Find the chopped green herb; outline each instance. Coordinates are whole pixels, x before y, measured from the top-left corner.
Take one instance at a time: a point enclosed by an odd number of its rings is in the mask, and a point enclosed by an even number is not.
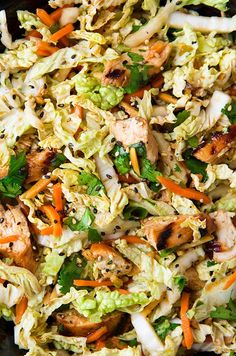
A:
[[[225,104],[227,105],[222,109],[222,113],[226,115],[229,119],[231,123],[232,124],[236,124],[236,101],[231,101],[233,102],[229,104]]]
[[[187,283],[187,281],[185,277],[180,275],[179,276],[175,276],[174,279],[174,283],[178,285],[179,291],[182,292]]]
[[[178,166],[180,165],[175,164],[174,171],[177,172],[181,172],[182,171],[180,167]]]
[[[160,172],[155,169],[155,165],[152,165],[150,161],[146,158],[141,158],[140,161],[140,163],[141,177],[150,181],[151,182],[157,183],[156,175],[160,175]]]
[[[116,144],[110,153],[111,155],[114,159],[114,164],[119,174],[123,175],[129,172],[131,167],[129,163],[130,162],[130,158],[129,155],[123,147],[122,145],[118,144]]]
[[[146,148],[144,143],[143,142],[140,142],[133,144],[128,147],[132,147],[135,148],[136,152],[138,157],[145,158],[146,158]]]
[[[173,253],[174,250],[172,248],[168,248],[166,249],[165,249],[158,251],[161,258],[167,257],[169,254]]]
[[[88,241],[92,242],[93,243],[102,241],[102,239],[101,235],[96,229],[90,228],[89,227],[88,234]]]
[[[138,343],[136,338],[128,341],[127,342],[130,347],[135,347],[139,344]]]
[[[80,185],[87,185],[87,194],[93,196],[99,195],[102,190],[104,190],[104,187],[101,181],[94,175],[90,173],[83,171],[81,172],[80,173],[79,178],[78,180]]]
[[[176,127],[183,123],[190,115],[190,112],[186,110],[182,110],[184,111],[179,112],[176,116],[177,119],[174,125],[174,127]]]
[[[123,211],[123,215],[125,220],[138,220],[146,218],[148,214],[148,212],[145,208],[133,206],[128,205],[128,206],[125,207]]]
[[[160,338],[160,339],[164,341],[168,333],[173,330],[179,325],[175,323],[171,323],[165,316],[163,316],[158,319],[157,319],[153,325],[155,331],[158,335]]]
[[[231,298],[229,302],[226,306],[227,307],[222,306],[222,305],[215,308],[215,310],[210,313],[210,316],[213,318],[228,320],[236,322],[236,304]]]
[[[22,192],[22,186],[27,175],[26,164],[26,156],[25,152],[20,152],[20,153],[16,155],[12,155],[10,159],[9,171],[7,176],[0,180],[0,189],[1,195],[5,197],[14,198],[21,194]]]
[[[217,264],[215,261],[207,261],[207,267],[209,267],[213,266]]]
[[[194,148],[197,148],[199,144],[199,141],[197,136],[192,136],[194,137],[190,137],[187,141],[189,145],[190,146]]]
[[[66,221],[65,220],[65,224],[69,226],[69,228],[73,231],[88,231],[89,228],[92,224],[95,219],[95,217],[94,215],[89,208],[86,208],[86,209],[80,221],[77,220],[73,217],[68,217]]]
[[[60,288],[61,293],[65,294],[69,292],[71,287],[73,286],[73,280],[81,278],[81,273],[83,270],[86,264],[86,260],[82,258],[82,265],[79,267],[76,262],[77,262],[77,257],[75,257],[71,260],[67,260],[63,265],[59,273],[58,282],[58,283],[61,287]]]
[[[62,164],[66,162],[67,158],[61,153],[57,153],[51,162],[51,168],[54,169],[58,167]]]
[[[201,174],[203,177],[203,182],[205,182],[207,180],[208,176],[206,170],[208,164],[199,160],[194,157],[188,158],[190,159],[185,160],[185,163],[187,167],[192,173],[197,174]]]
[[[128,56],[132,59],[132,61],[136,63],[141,62],[144,60],[143,56],[140,55],[136,53],[128,52]]]
[[[49,29],[52,34],[53,34],[59,30],[60,28],[59,24],[56,23],[52,25]]]
[[[148,71],[150,67],[150,66],[136,63],[131,65],[126,65],[126,66],[130,71],[130,79],[128,85],[124,88],[126,93],[130,94],[135,92],[136,91],[141,87],[147,84],[149,80],[149,76]]]
[[[136,32],[143,26],[141,25],[133,25],[132,28],[132,33]]]

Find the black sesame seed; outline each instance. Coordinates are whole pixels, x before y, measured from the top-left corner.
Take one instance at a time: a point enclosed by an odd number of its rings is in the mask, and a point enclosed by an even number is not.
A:
[[[48,174],[44,175],[44,177],[45,179],[49,179],[50,178],[50,174]]]
[[[58,107],[64,107],[64,104],[58,104]]]
[[[108,179],[112,179],[112,176],[108,174],[106,174],[106,176]]]
[[[18,222],[17,223],[18,226],[22,224],[21,223],[20,221]]]
[[[213,277],[211,280],[211,282],[213,282],[217,279]]]
[[[20,137],[21,136],[16,136],[16,141],[18,141]]]
[[[73,143],[69,143],[68,146],[71,148],[73,148]]]
[[[93,208],[93,212],[96,214],[98,211],[96,208]]]
[[[35,25],[31,25],[31,29],[36,30],[36,26]]]
[[[59,221],[55,219],[54,222],[54,224],[57,224],[58,222]]]
[[[8,282],[9,281],[4,281],[3,285],[5,289],[6,287],[7,289]]]
[[[97,186],[95,189],[95,191],[99,191],[101,188],[101,186]]]
[[[48,84],[44,83],[44,89],[47,89],[47,85]]]
[[[76,58],[76,54],[75,54],[71,56],[71,59],[75,59]]]
[[[62,252],[58,254],[60,255],[58,256],[64,256],[64,253]]]
[[[175,268],[178,268],[179,266],[179,264],[177,264],[176,263]]]
[[[113,137],[111,140],[111,142],[115,142],[117,140]]]
[[[72,212],[75,213],[76,211],[75,207],[74,209],[73,207]]]
[[[44,115],[44,112],[41,112],[39,116],[40,116],[41,119]]]
[[[209,274],[211,277],[213,275],[214,271],[210,271]]]
[[[114,227],[118,230],[122,228],[121,227],[117,225],[117,226]]]
[[[138,190],[135,186],[134,191],[136,193],[138,193]]]
[[[29,85],[30,88],[34,89],[35,87],[33,85]]]
[[[9,245],[10,249],[13,245],[13,242],[10,242]]]
[[[15,94],[12,96],[14,101],[16,99],[16,95]]]
[[[101,234],[103,237],[105,234],[105,232],[102,231]]]
[[[6,136],[3,134],[2,134],[0,135],[0,139],[2,139]]]

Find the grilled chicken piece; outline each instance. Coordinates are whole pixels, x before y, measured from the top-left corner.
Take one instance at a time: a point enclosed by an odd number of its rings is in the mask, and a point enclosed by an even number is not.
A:
[[[144,65],[148,65],[148,75],[151,76],[160,72],[162,66],[167,60],[171,52],[171,45],[162,41],[157,41],[149,47],[145,45],[140,46],[132,49],[132,53],[141,56],[140,61]],[[118,87],[125,87],[128,83],[130,79],[130,71],[127,65],[132,65],[133,61],[127,54],[123,54],[117,59],[113,60],[106,63],[104,71],[102,78],[102,85],[112,85]]]
[[[115,275],[119,277],[120,276],[126,275],[130,273],[133,267],[133,266],[129,261],[122,257],[122,255],[112,247],[108,245],[101,243],[95,243],[91,245],[90,250],[84,251],[83,255],[89,260],[93,261],[96,260],[96,266],[101,272],[104,278],[110,278]]]
[[[115,136],[116,140],[121,142],[125,148],[126,148],[132,144],[142,142],[145,144],[147,152],[147,157],[153,164],[157,160],[158,156],[158,148],[157,143],[150,128],[147,120],[143,118],[137,117],[133,117],[123,120],[118,120],[113,124],[112,124],[110,129],[112,134]]]
[[[113,333],[119,324],[122,318],[122,313],[117,311],[113,313],[106,315],[101,322],[97,323],[90,322],[87,318],[78,313],[75,309],[71,309],[64,312],[60,312],[55,314],[55,318],[58,323],[62,325],[69,334],[73,336],[80,336],[85,337],[96,330],[103,326],[107,326],[109,334]]]
[[[221,156],[229,150],[231,146],[236,140],[236,125],[232,125],[228,133],[216,132],[216,133],[212,135],[210,142],[203,142],[194,152],[194,156],[198,159],[204,162],[209,163],[214,163],[220,155]]]
[[[213,259],[218,262],[223,262],[231,259],[236,257],[236,229],[233,222],[232,218],[234,217],[235,213],[225,212],[221,210],[214,213],[210,214],[213,219],[214,219],[216,227],[216,231],[217,241],[220,244],[222,252],[214,252]]]
[[[9,207],[9,209],[5,211],[1,204],[0,207],[0,254],[6,257],[12,258],[17,266],[25,268],[33,272],[36,267],[36,263],[33,254],[30,238],[30,232],[28,227],[26,218],[21,211],[19,206],[13,207]],[[7,237],[7,236],[17,235],[18,239],[14,242],[8,243],[1,243],[1,238]]]
[[[34,151],[27,155],[28,172],[28,176],[26,182],[27,184],[33,182],[37,181],[48,171],[48,167],[51,161],[54,157],[56,153],[47,149],[40,152]]]
[[[191,227],[181,227],[181,224],[191,216],[185,215],[179,215],[177,216],[153,217],[144,220],[142,224],[142,228],[148,240],[152,246],[158,250],[175,247],[180,245],[192,241],[193,233]],[[207,226],[205,233],[212,233],[214,230],[214,225],[212,219],[206,214],[195,215],[196,219],[206,220],[206,226]]]
[[[204,281],[203,281],[200,279],[198,274],[195,268],[193,267],[191,267],[185,271],[184,274],[184,275],[187,279],[187,285],[190,289],[194,291],[198,291],[202,289],[203,289],[204,285],[205,285]]]

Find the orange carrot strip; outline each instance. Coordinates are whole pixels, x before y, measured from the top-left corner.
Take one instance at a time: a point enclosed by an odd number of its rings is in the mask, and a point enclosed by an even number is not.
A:
[[[38,8],[37,7],[36,14],[40,19],[46,26],[51,27],[55,22],[55,21],[44,9]]]
[[[52,42],[56,42],[61,39],[65,36],[69,34],[74,30],[74,26],[72,24],[68,24],[66,25],[56,32],[51,36],[51,40]]]
[[[38,49],[47,51],[52,54],[53,53],[54,53],[59,50],[59,48],[51,45],[48,43],[44,41],[40,41],[38,45]]]
[[[41,232],[38,232],[42,235],[48,235],[53,234],[53,226],[51,226],[46,228],[45,228],[39,231]]]
[[[124,289],[120,289],[122,288],[116,290],[121,294],[124,295],[130,294],[130,292]]]
[[[148,242],[143,240],[140,238],[136,236],[128,235],[126,236],[122,236],[121,239],[124,239],[128,242],[126,243],[135,244],[147,244]]]
[[[86,341],[87,343],[91,343],[96,341],[102,337],[102,336],[108,332],[108,330],[106,326],[103,326],[101,327],[92,333],[87,337],[87,341]]]
[[[5,281],[5,279],[0,278],[0,284],[3,284]]]
[[[186,313],[188,311],[189,305],[189,300],[190,294],[185,292],[183,292],[181,299],[180,318],[181,318],[183,334],[184,336],[184,341],[187,349],[190,350],[192,346],[193,342],[193,336],[192,331],[190,325],[190,321],[187,316]]]
[[[106,281],[84,280],[80,280],[76,279],[78,280],[74,280],[74,285],[80,287],[91,287],[108,286],[113,286],[113,283],[110,281]]]
[[[0,238],[0,244],[2,244],[14,242],[18,240],[19,236],[17,235],[11,235],[4,237]]]
[[[38,56],[46,57],[51,55],[51,53],[45,50],[39,49],[38,50],[37,48],[36,53]]]
[[[235,272],[231,275],[230,276],[226,283],[225,284],[223,288],[225,290],[229,288],[232,284],[236,282],[236,271],[233,271]]]
[[[26,309],[27,309],[28,301],[27,297],[25,296],[23,296],[19,303],[16,306],[16,310],[15,323],[18,324],[19,324]]]
[[[43,178],[41,179],[37,182],[28,190],[23,195],[25,199],[32,199],[40,192],[46,189],[46,188],[53,178],[52,176],[49,178]]]
[[[58,211],[62,211],[63,209],[63,205],[62,192],[61,183],[58,183],[53,186],[53,198],[56,212],[57,211],[58,213]]]
[[[74,113],[77,117],[78,115],[78,118],[83,119],[84,115],[84,111],[83,107],[77,104],[76,104],[74,108]]]
[[[62,14],[63,9],[64,7],[60,8],[58,8],[50,14],[50,17],[56,22],[58,22]]]
[[[105,347],[105,342],[102,340],[100,339],[96,341],[96,348],[95,346],[96,350],[97,351],[98,351]]]
[[[60,217],[57,211],[50,205],[45,205],[40,208],[42,212],[46,214],[46,215],[50,221],[53,227],[53,235],[56,237],[60,237],[62,233],[62,228],[60,220]]]
[[[31,38],[29,37],[41,38],[42,38],[42,37],[41,33],[36,30],[32,30],[28,32],[26,36],[27,39]]]
[[[209,204],[211,201],[209,197],[203,193],[199,192],[194,189],[188,188],[183,188],[171,180],[171,179],[163,177],[164,176],[158,176],[156,177],[159,182],[168,189],[178,195],[183,196],[187,198],[195,200],[202,201],[206,204]]]
[[[140,175],[140,171],[138,159],[136,151],[137,150],[133,147],[131,147],[130,150],[130,157],[131,163],[135,173],[139,175]]]
[[[129,345],[122,344],[120,340],[119,341],[118,337],[112,337],[112,338],[111,340],[115,347],[121,350],[129,347],[127,346]]]

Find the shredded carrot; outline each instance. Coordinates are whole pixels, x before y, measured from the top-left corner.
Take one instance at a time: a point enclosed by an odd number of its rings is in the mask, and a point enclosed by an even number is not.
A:
[[[87,337],[87,341],[86,341],[87,343],[91,343],[96,341],[102,337],[102,336],[108,332],[108,330],[106,326],[103,326],[101,327],[92,333]]]
[[[74,285],[80,287],[91,287],[108,286],[113,286],[113,284],[112,282],[107,280],[107,281],[90,280],[80,280],[76,279],[78,280],[74,280]]]
[[[209,204],[210,202],[211,201],[209,197],[203,193],[199,192],[194,189],[188,188],[183,188],[171,180],[171,179],[163,177],[164,176],[157,176],[157,180],[164,186],[171,191],[178,195],[183,196],[187,198],[195,200],[202,201],[206,204]]]
[[[62,211],[63,209],[63,205],[62,192],[61,183],[58,183],[53,186],[53,198],[56,212],[57,211],[58,213],[58,211]]]
[[[41,179],[36,183],[28,190],[23,194],[24,199],[32,199],[40,192],[46,189],[46,188],[53,178],[52,175],[49,179],[43,178]]]
[[[45,228],[39,231],[40,234],[43,235],[48,235],[53,234],[53,226],[52,226]]]
[[[119,288],[119,289],[116,290],[121,294],[124,295],[130,294],[131,293],[127,290]]]
[[[131,147],[130,150],[130,157],[131,163],[135,173],[139,175],[140,175],[140,171],[138,159],[136,151],[137,150],[133,147]]]
[[[40,19],[46,26],[51,27],[54,23],[55,25],[55,21],[44,9],[38,8],[37,7],[36,14]]]
[[[130,235],[126,235],[128,236],[122,236],[121,239],[124,239],[128,242],[126,243],[135,244],[147,244],[147,241],[145,241],[140,238],[136,236]]]
[[[45,50],[39,49],[37,49],[36,52],[37,55],[43,57],[47,57],[51,55],[51,53]]]
[[[56,42],[61,39],[65,36],[69,34],[74,30],[74,26],[72,24],[68,24],[66,25],[56,32],[51,36],[51,40],[52,42]]]
[[[51,45],[48,43],[44,41],[40,41],[38,45],[38,49],[41,50],[49,52],[51,54],[52,54],[59,50],[59,48]]]
[[[181,318],[183,334],[184,336],[184,341],[187,349],[190,350],[192,346],[193,342],[193,336],[190,324],[190,321],[187,316],[186,313],[188,311],[189,307],[189,300],[190,294],[185,292],[183,292],[181,299],[180,318]]]
[[[129,345],[122,344],[120,340],[119,341],[118,337],[112,337],[112,338],[111,340],[115,347],[121,350],[129,347],[127,346]]]
[[[42,38],[42,36],[40,32],[36,30],[32,30],[28,32],[26,36],[27,39],[31,38],[29,37]]]
[[[0,278],[0,284],[3,284],[5,281],[5,279]]]
[[[229,276],[229,278],[225,284],[223,288],[225,290],[229,288],[232,284],[236,282],[236,272],[235,270],[233,274]]]
[[[4,237],[0,238],[0,244],[2,244],[14,242],[18,240],[19,236],[17,235],[11,235]]]
[[[156,53],[161,53],[165,47],[165,43],[162,41],[157,41],[157,42],[153,44],[150,48],[150,49],[147,54],[146,59],[147,60],[149,60],[155,57]]]
[[[62,12],[64,7],[60,8],[58,8],[50,14],[50,17],[56,22],[58,22],[59,21],[62,14]]]
[[[79,118],[83,120],[84,116],[84,111],[83,107],[77,104],[76,104],[74,108],[74,114]]]
[[[59,40],[60,45],[63,47],[69,47],[70,42],[68,38],[65,36],[63,37]]]
[[[176,104],[177,100],[176,98],[171,95],[167,93],[166,93],[162,92],[164,93],[159,93],[158,95],[159,99],[160,99],[168,103]]]
[[[96,341],[96,351],[98,351],[105,347],[105,342],[102,340],[100,339]]]
[[[27,297],[25,296],[23,296],[19,303],[16,306],[16,310],[15,323],[18,324],[19,324],[26,309],[27,309],[28,301]]]
[[[62,233],[62,228],[60,220],[60,217],[57,211],[50,205],[45,205],[40,208],[42,212],[46,214],[46,215],[50,221],[53,227],[53,235],[56,237],[60,237]]]

